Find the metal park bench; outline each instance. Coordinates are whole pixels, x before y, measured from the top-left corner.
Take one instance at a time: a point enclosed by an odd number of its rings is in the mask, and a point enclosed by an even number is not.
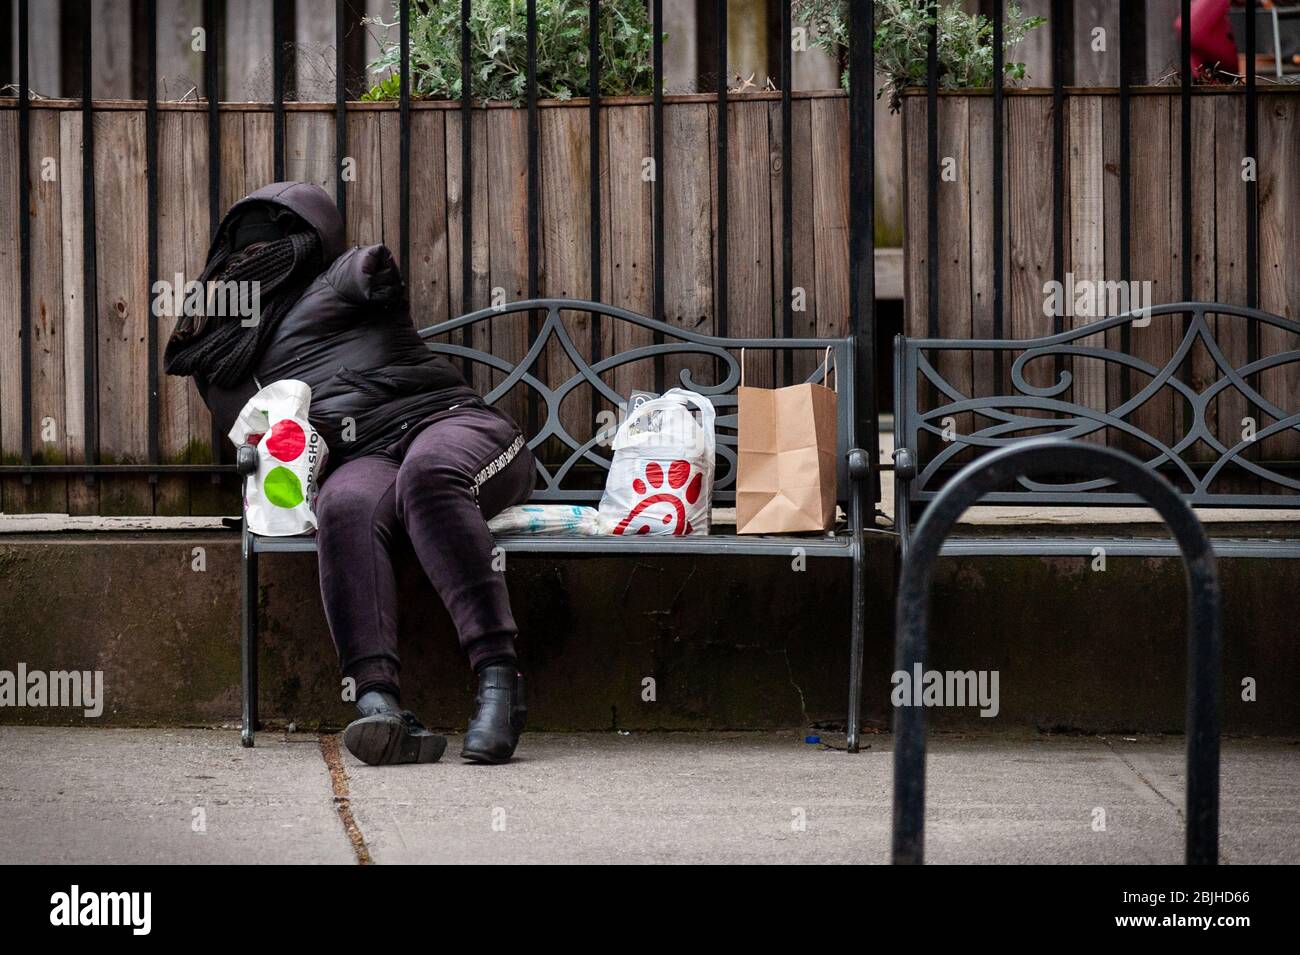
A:
[[[1101,320],[1060,334],[1027,340],[895,339],[895,521],[906,557],[918,515],[933,502],[960,466],[987,453],[1042,434],[1120,448],[1163,476],[1193,508],[1300,509],[1300,323],[1253,309],[1209,303],[1175,303]],[[1168,537],[972,533],[965,530],[944,540],[944,556],[1011,555],[1090,556],[1099,548],[1109,556],[1178,556],[1178,545]],[[1146,503],[1103,478],[1080,480],[1061,474],[1022,476],[1012,486],[984,495],[980,504],[1004,507],[1121,507]],[[1216,556],[1300,558],[1300,524],[1283,522],[1269,529],[1270,536],[1210,538]],[[1182,318],[1182,338],[1162,366],[1133,355],[1140,334],[1168,335]],[[967,381],[1001,381],[978,396]],[[1119,349],[1088,343],[1103,338]],[[1243,417],[1256,423],[1253,429],[1242,428]]]
[[[820,381],[826,372],[822,359],[828,348],[838,379],[838,450],[837,499],[847,519],[826,535],[770,536],[726,533],[680,536],[500,536],[496,542],[506,552],[545,554],[583,554],[790,555],[798,548],[809,557],[842,558],[853,572],[853,601],[850,622],[850,749],[856,748],[865,601],[863,539],[864,527],[875,511],[867,499],[870,457],[857,446],[858,392],[854,385],[854,338],[748,339],[701,335],[615,307],[583,301],[538,299],[478,311],[421,331],[430,348],[470,368],[481,364],[500,377],[484,398],[495,405],[518,387],[532,398],[534,412],[519,421],[538,460],[538,482],[531,503],[595,504],[600,498],[610,454],[600,428],[590,437],[577,437],[566,428],[562,402],[582,392],[591,397],[593,412],[602,400],[612,409],[623,408],[625,399],[609,381],[615,371],[640,363],[661,373],[668,362],[691,362],[677,373],[675,383],[710,399],[717,409],[717,465],[713,495],[715,506],[735,503],[736,390],[740,379],[740,350],[807,353],[808,381]],[[265,537],[248,533],[246,526],[243,535],[242,612],[243,745],[252,747],[257,724],[258,564],[261,554],[315,551],[312,537]],[[465,345],[490,324],[520,312],[542,317],[521,360],[515,361]],[[566,326],[561,313],[589,314],[616,323],[619,331],[645,340],[602,358],[587,359]],[[556,374],[555,350],[571,363],[573,371]],[[707,382],[696,381],[690,369],[712,366]]]

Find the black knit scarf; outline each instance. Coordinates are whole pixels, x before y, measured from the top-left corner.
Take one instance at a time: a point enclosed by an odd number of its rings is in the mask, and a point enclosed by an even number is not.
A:
[[[249,378],[281,320],[321,270],[321,241],[314,229],[299,232],[234,253],[225,245],[214,251],[198,281],[205,289],[203,315],[180,315],[164,353],[164,368],[169,375],[194,376],[224,387],[233,387]],[[209,282],[259,282],[259,314],[255,325],[245,326],[240,316],[208,314],[213,302],[221,297],[208,295]]]

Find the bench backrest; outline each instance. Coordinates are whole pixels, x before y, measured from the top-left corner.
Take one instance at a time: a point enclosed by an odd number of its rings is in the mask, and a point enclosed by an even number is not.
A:
[[[906,522],[910,504],[933,500],[948,476],[978,455],[1037,433],[1098,442],[1125,449],[1168,478],[1194,507],[1300,507],[1300,323],[1253,309],[1210,303],[1173,303],[1096,321],[1056,335],[1026,340],[948,340],[898,337],[895,347],[895,445],[911,452],[915,475],[897,481],[898,512]],[[1028,505],[1127,505],[1140,503],[1133,495],[1115,492],[1105,480],[1077,481],[1064,474],[1056,481],[1021,480],[1016,486],[984,498],[981,504]]]
[[[830,376],[838,394],[838,498],[847,504],[850,488],[845,457],[854,440],[852,338],[737,338],[702,335],[610,305],[566,299],[535,299],[481,310],[420,331],[429,347],[460,364],[490,404],[505,406],[523,430],[538,460],[539,476],[533,502],[595,503],[599,499],[612,454],[609,443],[630,389],[655,390],[656,370],[666,388],[683,387],[708,398],[716,408],[717,451],[714,490],[714,503],[729,507],[735,500],[736,452],[736,391],[741,379],[741,349],[746,350],[746,385],[772,385],[772,370],[784,367],[783,353],[792,353],[793,382],[822,382],[828,348]],[[513,320],[506,343],[492,334],[504,331]]]

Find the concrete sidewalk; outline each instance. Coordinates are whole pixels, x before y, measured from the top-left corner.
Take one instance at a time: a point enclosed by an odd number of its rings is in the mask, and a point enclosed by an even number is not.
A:
[[[529,734],[513,764],[499,768],[461,764],[453,738],[444,764],[379,769],[363,766],[343,750],[331,769],[327,747],[315,735],[263,733],[255,750],[240,749],[235,731],[4,727],[0,729],[0,863],[63,862],[128,863],[355,863],[361,854],[379,863],[476,862],[885,862],[888,855],[890,808],[890,736],[867,737],[871,748],[856,756],[804,742],[798,733]],[[927,845],[929,862],[1178,863],[1182,854],[1183,740],[1176,738],[939,735],[931,743]],[[1300,747],[1296,740],[1226,740],[1223,746],[1221,844],[1223,862],[1300,862]],[[344,828],[351,815],[356,843]],[[1104,832],[1093,829],[1104,811]]]

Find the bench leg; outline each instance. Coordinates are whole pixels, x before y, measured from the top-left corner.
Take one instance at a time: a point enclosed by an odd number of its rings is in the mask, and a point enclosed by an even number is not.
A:
[[[257,555],[252,546],[251,537],[245,529],[243,540],[241,596],[241,665],[243,710],[242,715],[242,744],[245,748],[254,746],[254,736],[258,724],[257,709],[258,692],[257,655],[257,592],[258,576]]]
[[[847,750],[851,753],[859,753],[859,733],[860,703],[862,684],[862,669],[866,594],[865,587],[864,546],[860,536],[855,542],[852,563],[852,602],[849,693],[849,707],[847,723]]]

